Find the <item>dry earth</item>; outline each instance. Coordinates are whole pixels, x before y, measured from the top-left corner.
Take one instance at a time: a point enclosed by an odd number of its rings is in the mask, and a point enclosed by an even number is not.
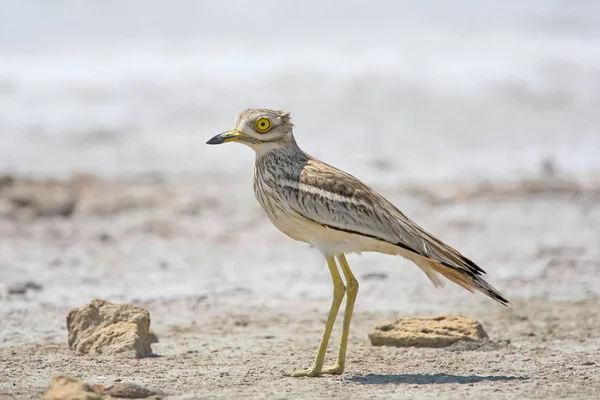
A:
[[[203,177],[185,182],[166,182],[158,176],[144,176],[128,181],[109,181],[82,175],[69,181],[35,181],[5,177],[0,190],[0,398],[38,398],[56,374],[72,374],[91,384],[107,385],[115,381],[132,382],[163,391],[168,398],[545,398],[597,398],[600,386],[600,186],[594,178],[584,182],[550,179],[490,184],[386,188],[384,194],[419,222],[478,261],[489,273],[489,280],[513,302],[507,310],[484,297],[450,286],[437,291],[416,268],[396,258],[370,255],[349,259],[362,284],[351,334],[347,372],[341,376],[296,379],[283,377],[280,372],[309,366],[319,341],[331,290],[319,256],[275,232],[252,201],[249,187]],[[161,340],[152,346],[156,356],[139,359],[76,355],[68,349],[65,321],[68,310],[98,297],[148,308],[152,318],[151,328]],[[401,315],[428,315],[439,312],[465,312],[481,321],[491,340],[480,346],[460,344],[443,349],[372,347],[366,333],[379,322]],[[335,339],[330,347],[329,359],[335,354]]]

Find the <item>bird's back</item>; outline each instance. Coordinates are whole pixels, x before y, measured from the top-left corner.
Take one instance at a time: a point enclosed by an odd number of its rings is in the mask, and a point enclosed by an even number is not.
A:
[[[423,270],[436,286],[441,286],[440,274],[469,290],[477,289],[502,303],[507,303],[499,292],[481,278],[484,271],[470,260],[416,224],[382,196],[353,176],[334,167],[315,159],[298,149],[287,149],[268,153],[257,158],[255,165],[255,180],[254,185],[256,197],[276,227],[294,239],[309,243],[325,252],[335,254],[369,251],[400,255],[414,262]]]

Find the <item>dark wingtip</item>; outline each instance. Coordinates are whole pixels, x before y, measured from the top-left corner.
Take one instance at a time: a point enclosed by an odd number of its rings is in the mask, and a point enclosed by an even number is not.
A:
[[[508,308],[511,303],[508,300],[498,293],[495,293],[495,296],[491,297],[495,300],[504,306]]]
[[[486,274],[486,272],[471,260],[463,256],[462,255],[461,260],[471,269],[473,270],[471,271],[477,275]]]
[[[503,306],[508,307],[510,303],[501,293],[485,281],[481,276],[482,274],[486,274],[486,272],[472,261],[467,258],[463,256],[461,259],[469,268],[475,279],[480,285],[486,289],[485,293],[491,298],[503,305]]]
[[[478,283],[486,290],[482,291],[491,298],[506,307],[511,303],[497,290],[486,282],[481,279]]]

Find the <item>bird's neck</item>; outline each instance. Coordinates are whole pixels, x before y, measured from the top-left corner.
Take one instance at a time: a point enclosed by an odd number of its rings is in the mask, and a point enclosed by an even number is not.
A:
[[[264,142],[257,146],[252,146],[256,154],[257,159],[271,154],[274,152],[291,155],[299,155],[304,153],[298,146],[293,135],[277,140],[268,142]]]

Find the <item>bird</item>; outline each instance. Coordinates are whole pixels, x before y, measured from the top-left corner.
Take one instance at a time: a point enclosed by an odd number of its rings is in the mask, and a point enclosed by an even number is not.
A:
[[[342,374],[345,368],[347,345],[352,316],[359,285],[349,266],[345,255],[351,253],[374,252],[404,257],[418,266],[437,288],[443,286],[442,276],[472,292],[477,290],[506,306],[510,303],[502,294],[483,279],[484,270],[472,261],[415,223],[384,197],[352,175],[320,161],[303,151],[296,142],[290,112],[274,109],[246,109],[237,116],[233,128],[208,140],[206,144],[213,145],[235,142],[247,145],[255,151],[253,186],[255,197],[274,226],[291,238],[308,244],[321,252],[325,259],[333,282],[333,298],[318,351],[310,368],[283,374],[292,377],[315,377],[324,374]],[[344,296],[346,300],[337,359],[333,366],[323,366],[331,333]]]

